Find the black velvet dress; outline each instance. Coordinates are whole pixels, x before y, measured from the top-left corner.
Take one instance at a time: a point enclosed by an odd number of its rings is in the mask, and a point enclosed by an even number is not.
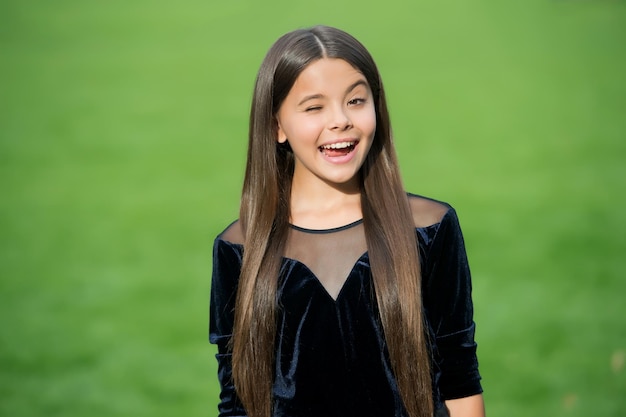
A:
[[[357,417],[406,417],[389,359],[372,282],[362,220],[339,228],[327,230],[309,230],[292,226],[279,278],[278,297],[279,303],[273,393],[273,417]],[[470,273],[463,238],[455,211],[448,205],[411,194],[409,199],[415,220],[422,274],[423,304],[432,340],[433,400],[439,415],[446,415],[443,401],[482,393],[476,355]],[[218,374],[221,385],[220,416],[247,416],[238,399],[231,380],[231,356],[227,348],[232,332],[236,291],[243,252],[242,239],[239,224],[235,222],[216,238],[214,246],[213,274],[210,315],[210,341],[218,345]]]

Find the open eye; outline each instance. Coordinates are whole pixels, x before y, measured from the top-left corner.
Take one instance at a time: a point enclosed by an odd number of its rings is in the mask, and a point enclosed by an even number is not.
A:
[[[366,99],[362,98],[355,98],[348,101],[348,105],[349,105],[353,106],[362,104],[366,102]]]

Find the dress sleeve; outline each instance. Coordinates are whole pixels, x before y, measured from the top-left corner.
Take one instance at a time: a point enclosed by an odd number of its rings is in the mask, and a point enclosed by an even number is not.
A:
[[[219,238],[214,242],[209,328],[209,338],[210,342],[217,345],[218,378],[221,386],[219,409],[219,417],[245,417],[246,413],[236,393],[232,379],[232,354],[228,347],[232,334],[237,284],[241,268],[242,252],[240,245],[229,243]]]
[[[440,370],[439,389],[444,400],[467,397],[482,392],[476,352],[477,346],[474,339],[475,325],[473,318],[473,310],[471,277],[463,237],[456,213],[451,207],[443,217],[427,251],[427,256],[424,278],[424,304],[428,320],[435,338],[435,359]]]

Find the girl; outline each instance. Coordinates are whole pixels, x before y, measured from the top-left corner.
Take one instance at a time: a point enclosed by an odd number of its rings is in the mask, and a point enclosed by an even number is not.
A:
[[[211,301],[210,342],[218,344],[218,371],[221,388],[220,416],[285,417],[367,416],[380,417],[484,416],[482,394],[476,356],[470,277],[463,240],[454,209],[444,203],[405,193],[400,179],[383,88],[377,68],[369,53],[356,39],[337,29],[320,26],[284,34],[270,49],[259,70],[251,109],[248,156],[239,218],[215,240]]]

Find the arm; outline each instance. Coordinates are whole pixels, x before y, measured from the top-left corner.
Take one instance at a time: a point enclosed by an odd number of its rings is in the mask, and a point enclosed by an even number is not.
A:
[[[450,417],[485,417],[485,411],[482,393],[468,397],[445,401],[446,407],[448,408]]]
[[[210,341],[218,346],[218,352],[216,356],[218,364],[218,377],[221,389],[219,408],[219,417],[245,417],[246,413],[236,393],[232,377],[232,354],[228,346],[232,335],[237,284],[241,266],[241,247],[217,238],[214,245],[209,328]]]
[[[439,374],[437,382],[440,394],[450,412],[450,417],[465,417],[484,416],[484,411],[474,336],[475,328],[473,317],[473,310],[471,277],[463,237],[455,211],[450,208],[442,219],[434,236],[425,249],[426,266],[424,270],[424,304],[426,308],[427,316],[434,337],[435,361],[434,365]]]

